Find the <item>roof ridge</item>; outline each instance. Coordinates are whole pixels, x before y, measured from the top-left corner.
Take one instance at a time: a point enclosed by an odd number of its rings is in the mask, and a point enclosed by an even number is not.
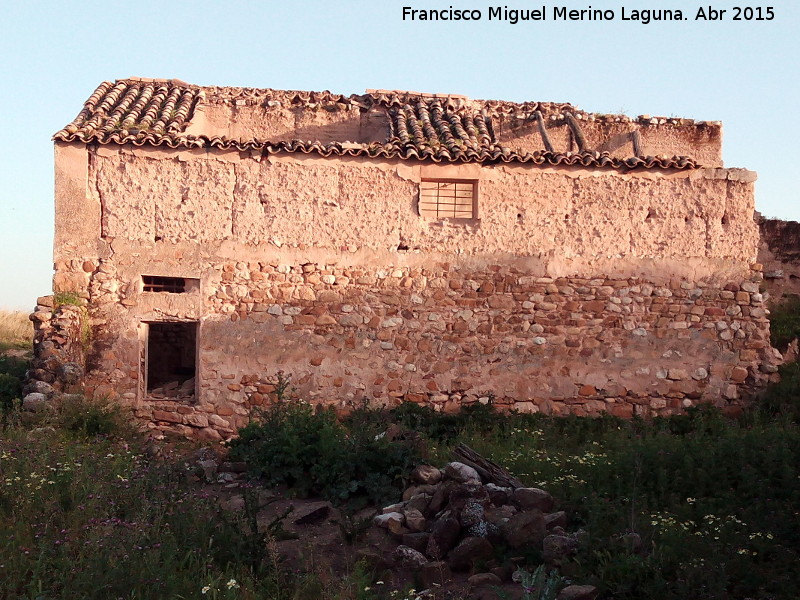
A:
[[[271,95],[289,95],[296,100],[295,105],[304,102],[336,101],[351,104],[360,103],[392,105],[398,102],[407,103],[412,99],[435,100],[450,100],[459,102],[466,106],[481,106],[494,114],[531,114],[537,110],[543,113],[551,120],[565,120],[567,112],[571,113],[579,120],[610,122],[624,122],[655,125],[671,124],[676,125],[718,125],[720,121],[706,121],[677,117],[654,116],[644,114],[634,117],[619,113],[589,112],[569,102],[534,101],[527,100],[518,102],[507,100],[485,99],[475,99],[463,94],[422,92],[402,90],[368,89],[362,94],[353,93],[348,95],[329,91],[293,90],[239,86],[222,86],[193,84],[177,78],[152,78],[132,76],[104,83],[111,85],[128,83],[136,85],[143,84],[159,84],[201,91],[207,95],[216,95],[217,101],[222,96],[230,96],[229,100],[234,100],[242,96],[257,97]]]
[[[192,87],[202,87],[202,86],[191,84],[180,79],[174,78],[149,78],[132,76],[126,78],[118,79],[114,82],[124,82],[128,81],[130,82],[153,83],[165,83],[177,86]]]

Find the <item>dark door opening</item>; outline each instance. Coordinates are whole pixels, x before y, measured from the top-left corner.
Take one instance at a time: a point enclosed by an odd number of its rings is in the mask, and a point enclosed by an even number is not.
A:
[[[149,324],[147,342],[146,387],[147,395],[153,398],[168,398],[185,399],[194,398],[196,387],[197,322],[158,322]]]

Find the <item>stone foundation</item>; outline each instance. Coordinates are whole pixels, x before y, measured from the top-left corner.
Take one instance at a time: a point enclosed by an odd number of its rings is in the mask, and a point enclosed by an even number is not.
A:
[[[275,403],[274,376],[279,370],[292,375],[292,384],[302,400],[347,411],[364,401],[389,407],[408,400],[450,413],[469,403],[492,401],[500,409],[563,415],[666,416],[701,403],[709,403],[737,412],[754,390],[774,376],[779,357],[769,345],[769,323],[760,286],[760,265],[754,265],[749,280],[734,282],[673,280],[656,284],[637,278],[538,277],[509,266],[489,265],[479,270],[442,262],[427,267],[391,266],[380,269],[307,263],[294,265],[278,263],[227,262],[219,265],[193,294],[129,293],[108,262],[99,269],[103,285],[91,284],[95,335],[86,382],[90,394],[116,396],[152,426],[212,440],[230,436],[247,422],[253,409]],[[197,396],[182,399],[154,398],[145,390],[143,321],[198,322]],[[114,331],[134,332],[119,337]]]

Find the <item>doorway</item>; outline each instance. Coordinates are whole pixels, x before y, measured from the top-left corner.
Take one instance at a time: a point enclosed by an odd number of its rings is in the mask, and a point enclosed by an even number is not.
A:
[[[198,322],[152,322],[148,324],[146,343],[145,378],[146,393],[149,398],[193,399],[196,393],[197,336]]]

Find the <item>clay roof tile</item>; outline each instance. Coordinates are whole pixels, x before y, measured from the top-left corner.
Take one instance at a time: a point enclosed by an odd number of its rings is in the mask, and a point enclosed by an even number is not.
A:
[[[114,82],[102,82],[90,96],[75,119],[54,135],[55,140],[68,142],[129,144],[192,148],[201,147],[261,151],[265,153],[292,152],[313,153],[323,156],[361,156],[442,162],[510,162],[560,166],[578,166],[624,169],[689,169],[699,167],[693,159],[686,157],[631,157],[623,159],[588,150],[575,153],[544,149],[529,153],[521,153],[501,145],[495,134],[495,119],[529,119],[538,111],[549,115],[550,120],[564,120],[564,114],[578,120],[589,118],[569,104],[531,102],[475,101],[463,96],[369,89],[366,94],[345,96],[327,91],[319,92],[290,91],[250,88],[212,87],[201,88],[178,80],[131,78]],[[207,103],[216,104],[226,102],[241,105],[257,105],[266,109],[290,105],[310,109],[338,104],[347,110],[357,107],[363,111],[378,110],[387,114],[387,138],[364,143],[281,140],[232,139],[225,136],[190,135],[185,132],[195,114]]]

